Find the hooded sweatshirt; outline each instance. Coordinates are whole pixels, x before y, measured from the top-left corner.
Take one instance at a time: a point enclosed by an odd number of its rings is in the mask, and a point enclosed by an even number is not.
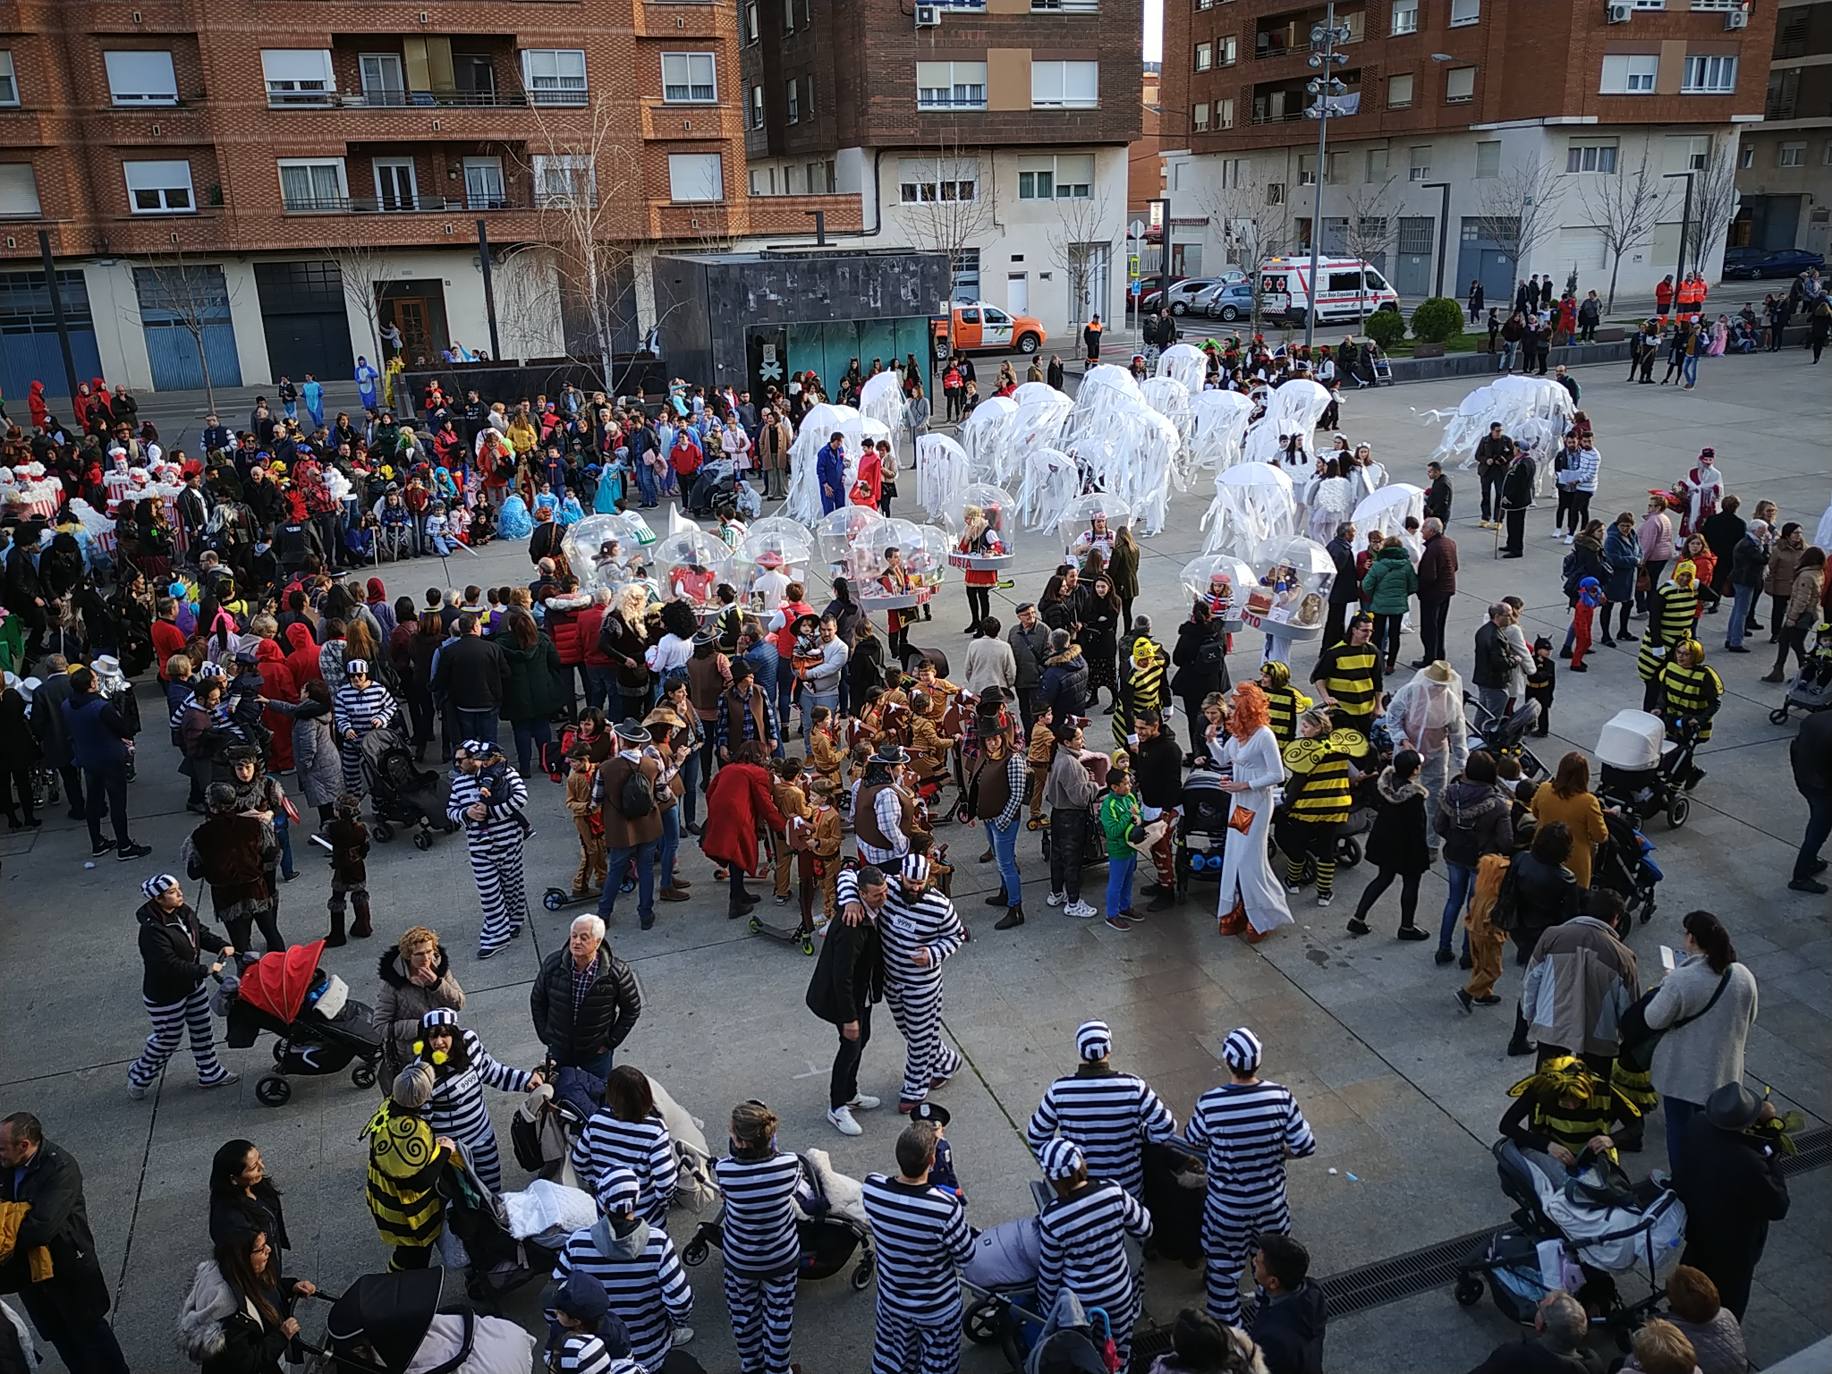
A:
[[[1439,810],[1437,825],[1445,861],[1473,869],[1482,855],[1506,853],[1512,844],[1511,804],[1498,785],[1458,778],[1446,788]]]
[[[1261,1294],[1249,1333],[1263,1352],[1269,1374],[1322,1374],[1326,1318],[1324,1293],[1314,1280],[1306,1278],[1295,1290],[1277,1295]]]

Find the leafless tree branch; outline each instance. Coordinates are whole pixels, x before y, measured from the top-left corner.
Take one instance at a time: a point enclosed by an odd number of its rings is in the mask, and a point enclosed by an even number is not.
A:
[[[1563,169],[1536,156],[1509,167],[1493,178],[1483,178],[1477,200],[1477,226],[1481,236],[1494,242],[1518,272],[1521,263],[1559,224],[1558,208],[1566,189]]]
[[[1613,311],[1621,260],[1630,252],[1648,241],[1670,200],[1668,185],[1653,168],[1645,150],[1635,171],[1586,177],[1580,194],[1586,212],[1601,233],[1612,263],[1605,310]]]

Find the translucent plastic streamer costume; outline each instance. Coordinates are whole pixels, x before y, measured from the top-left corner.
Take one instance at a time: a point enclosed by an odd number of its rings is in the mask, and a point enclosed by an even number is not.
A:
[[[1473,468],[1476,442],[1486,436],[1492,423],[1499,422],[1518,447],[1532,452],[1536,463],[1535,495],[1541,495],[1554,456],[1576,412],[1568,391],[1552,379],[1506,376],[1471,391],[1453,412],[1434,410],[1419,412],[1421,423],[1444,425],[1444,433],[1430,458],[1448,468],[1454,459],[1462,468]]]
[[[929,433],[918,437],[916,444],[917,477],[915,494],[918,503],[932,519],[947,506],[951,495],[972,480],[971,465],[966,450],[951,436]]]
[[[1216,478],[1216,495],[1202,522],[1207,532],[1204,553],[1227,553],[1254,562],[1258,550],[1271,538],[1296,534],[1296,506],[1292,482],[1282,469],[1269,464],[1248,462],[1227,469]]]
[[[791,477],[784,508],[789,516],[805,525],[812,525],[821,518],[822,508],[817,471],[817,454],[836,430],[843,435],[848,470],[844,473],[845,487],[849,491],[864,436],[863,416],[854,408],[822,403],[805,414],[790,451]]]
[[[1193,426],[1190,443],[1193,465],[1198,470],[1222,471],[1243,461],[1249,423],[1254,409],[1253,403],[1248,397],[1237,392],[1217,389],[1197,392],[1192,399]]]
[[[1202,391],[1206,381],[1208,361],[1202,350],[1192,344],[1178,343],[1162,351],[1157,362],[1156,377],[1176,379],[1192,396]]]

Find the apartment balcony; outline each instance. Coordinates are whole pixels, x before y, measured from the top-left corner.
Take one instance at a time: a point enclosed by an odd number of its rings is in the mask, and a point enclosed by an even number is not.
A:
[[[1316,102],[1306,89],[1306,79],[1295,79],[1290,81],[1257,84],[1253,87],[1248,121],[1255,125],[1273,125],[1304,120],[1307,108]],[[1330,97],[1332,120],[1355,117],[1360,111],[1361,94],[1359,70],[1348,70],[1337,75],[1347,89],[1344,93]]]
[[[447,196],[422,195],[381,197],[375,196],[281,196],[282,211],[288,215],[328,214],[383,215],[442,214],[458,213],[473,214],[535,208],[527,197],[518,198],[506,193]]]
[[[1250,54],[1256,61],[1271,60],[1297,55],[1307,55],[1310,50],[1310,33],[1313,26],[1325,20],[1327,11],[1322,5],[1261,19],[1257,22],[1252,36]],[[1365,32],[1366,9],[1357,9],[1338,12],[1337,22],[1348,27],[1351,34],[1350,43],[1360,42]]]
[[[1770,122],[1807,121],[1824,121],[1832,117],[1832,66],[1796,66],[1771,70],[1763,118]]]

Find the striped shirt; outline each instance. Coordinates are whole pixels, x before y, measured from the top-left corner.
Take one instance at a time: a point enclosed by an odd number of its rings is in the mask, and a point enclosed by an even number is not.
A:
[[[1321,684],[1328,692],[1342,713],[1357,720],[1369,720],[1376,711],[1383,677],[1380,650],[1371,643],[1355,647],[1344,640],[1324,652],[1312,674],[1311,680]]]
[[[664,1229],[639,1222],[635,1230],[623,1237],[614,1236],[608,1219],[602,1217],[591,1227],[570,1234],[557,1255],[552,1278],[560,1284],[575,1270],[592,1278],[603,1288],[612,1313],[625,1325],[633,1358],[647,1370],[659,1370],[673,1343],[675,1327],[687,1325],[693,1311],[693,1295],[671,1239]]]
[[[514,819],[525,809],[528,795],[525,782],[514,768],[506,766],[499,769],[501,776],[493,780],[487,779],[480,773],[455,772],[452,779],[447,808],[448,818],[470,830],[487,829],[494,826],[514,823]],[[465,814],[470,806],[479,803],[485,805],[489,814],[484,822],[473,821]],[[493,794],[486,798],[483,794],[487,785]]]
[[[877,917],[887,975],[898,981],[939,973],[940,965],[960,948],[967,937],[951,900],[934,885],[913,896],[896,877],[889,880],[887,898]],[[857,899],[856,879],[850,871],[842,876],[836,892],[841,903]],[[928,950],[929,963],[918,965],[913,956],[919,948]]]
[[[1036,1154],[1055,1136],[1070,1140],[1082,1149],[1090,1176],[1115,1182],[1137,1197],[1143,1188],[1143,1140],[1164,1141],[1176,1135],[1177,1121],[1152,1088],[1139,1077],[1088,1064],[1074,1074],[1059,1078],[1049,1086],[1028,1125],[1025,1138]]]
[[[1040,1254],[1037,1293],[1039,1311],[1049,1312],[1062,1288],[1073,1292],[1085,1307],[1101,1306],[1117,1320],[1129,1311],[1136,1285],[1123,1239],[1127,1234],[1142,1241],[1152,1235],[1153,1222],[1138,1200],[1112,1181],[1090,1180],[1067,1197],[1057,1197],[1039,1214]]]
[[[1696,588],[1683,589],[1670,581],[1660,586],[1650,600],[1649,618],[1637,660],[1638,674],[1644,682],[1653,679],[1676,645],[1694,637],[1700,599]]]
[[[512,1068],[493,1059],[472,1030],[462,1027],[459,1033],[465,1062],[460,1066],[436,1065],[434,1090],[424,1109],[424,1116],[435,1135],[446,1135],[463,1142],[494,1134],[482,1090],[485,1084],[510,1092],[526,1092],[531,1072]]]
[[[1200,1097],[1185,1131],[1188,1142],[1205,1156],[1210,1189],[1237,1192],[1275,1192],[1283,1187],[1286,1158],[1312,1155],[1317,1148],[1315,1139],[1290,1090],[1276,1083],[1262,1081],[1244,1085],[1226,1084],[1210,1089]]]
[[[727,1156],[714,1162],[714,1173],[725,1200],[721,1216],[722,1247],[726,1271],[748,1278],[767,1278],[793,1273],[799,1264],[800,1250],[793,1200],[801,1181],[801,1167],[796,1155],[778,1151],[761,1160],[742,1160]]]
[[[954,1326],[962,1320],[958,1269],[971,1255],[973,1240],[959,1199],[928,1184],[911,1185],[881,1174],[870,1174],[863,1183],[863,1205],[877,1249],[877,1307],[920,1326]]]
[[[1357,730],[1339,727],[1324,737],[1296,739],[1283,749],[1283,761],[1293,773],[1293,783],[1286,789],[1290,819],[1306,822],[1325,822],[1346,820],[1353,802],[1349,773],[1350,759],[1371,767],[1369,746]]]
[[[587,1122],[570,1152],[570,1161],[583,1189],[595,1196],[601,1180],[611,1169],[626,1169],[636,1176],[640,1189],[636,1212],[654,1226],[664,1226],[679,1177],[679,1161],[669,1132],[658,1113],[636,1122],[620,1120],[607,1109],[599,1109]]]
[[[369,686],[362,688],[347,684],[336,689],[332,699],[335,724],[339,739],[343,737],[346,731],[355,731],[359,739],[368,734],[378,718],[384,726],[393,720],[398,711],[398,704],[387,688],[372,681]]]

